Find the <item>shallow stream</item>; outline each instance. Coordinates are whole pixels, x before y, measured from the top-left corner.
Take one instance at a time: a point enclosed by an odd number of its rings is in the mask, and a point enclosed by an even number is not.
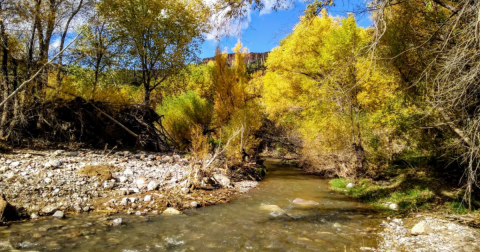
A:
[[[328,191],[328,180],[306,174],[299,169],[292,167],[276,165],[272,160],[265,164],[270,171],[259,186],[230,203],[186,211],[181,215],[176,216],[152,215],[142,216],[119,214],[112,218],[122,218],[125,225],[118,227],[107,226],[103,213],[68,215],[66,219],[59,220],[45,219],[24,222],[7,227],[0,227],[0,251],[12,245],[15,249],[29,251],[187,251],[357,251],[362,247],[376,247],[376,238],[374,229],[381,223],[382,216],[368,205]],[[297,198],[319,202],[317,206],[298,206],[291,202]],[[260,209],[262,205],[276,205],[284,210],[286,214],[281,214]]]

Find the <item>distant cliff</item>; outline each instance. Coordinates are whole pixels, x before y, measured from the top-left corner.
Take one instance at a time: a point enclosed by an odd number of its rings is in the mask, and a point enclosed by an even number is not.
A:
[[[268,56],[269,52],[265,52],[263,53],[248,53],[245,58],[245,64],[249,65],[252,64],[259,64],[263,65],[265,63]],[[230,66],[231,65],[234,59],[235,55],[236,54],[232,53],[227,55],[227,62]],[[211,58],[205,58],[201,61],[204,63],[208,63],[210,61],[214,61],[214,57],[209,57]]]
[[[260,70],[266,70],[265,63],[268,56],[269,52],[265,52],[263,53],[248,53],[245,57],[244,63],[245,63],[247,68],[247,72],[251,74]],[[227,63],[230,67],[231,66],[233,62],[235,57],[235,53],[232,53],[227,55]],[[209,62],[210,61],[214,61],[214,57],[209,57],[211,58],[205,58],[201,61],[205,64]]]

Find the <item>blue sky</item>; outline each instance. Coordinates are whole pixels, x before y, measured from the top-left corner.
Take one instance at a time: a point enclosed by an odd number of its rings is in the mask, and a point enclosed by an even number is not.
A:
[[[264,11],[261,13],[258,11],[252,11],[250,14],[250,21],[248,27],[241,30],[240,34],[228,37],[223,36],[220,41],[214,40],[207,40],[203,43],[200,58],[213,57],[218,44],[223,51],[227,47],[229,53],[240,38],[244,46],[248,48],[250,52],[265,52],[269,51],[278,45],[280,40],[290,33],[302,14],[306,6],[303,2],[297,1],[296,6],[288,10],[272,11]],[[333,16],[345,16],[353,10],[358,10],[358,6],[365,6],[364,1],[360,0],[341,0],[336,2],[337,4],[329,9],[329,14]],[[371,22],[370,17],[364,14],[356,14],[358,24],[364,27],[370,26]]]

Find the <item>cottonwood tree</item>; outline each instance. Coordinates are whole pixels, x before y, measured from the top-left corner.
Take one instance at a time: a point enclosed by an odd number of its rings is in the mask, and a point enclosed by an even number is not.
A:
[[[79,73],[77,74],[81,80],[83,88],[91,88],[91,99],[95,98],[96,90],[101,80],[105,78],[108,70],[115,69],[118,65],[121,50],[118,44],[118,38],[113,35],[107,22],[97,13],[92,16],[87,25],[86,24],[79,28],[82,36],[75,44],[75,45],[69,52],[70,56],[74,61],[77,66],[72,66],[73,69],[77,69]]]
[[[130,58],[129,64],[124,66],[134,71],[139,70],[141,74],[142,85],[144,89],[144,105],[149,105],[152,91],[158,87],[170,76],[182,69],[186,64],[195,60],[203,38],[203,32],[206,28],[205,23],[208,12],[201,1],[189,1],[177,0],[171,1],[149,0],[104,0],[98,5],[101,12],[112,27],[112,33],[119,37]]]
[[[480,79],[480,23],[480,2],[467,0],[454,1],[442,0],[421,1],[417,0],[404,1],[392,0],[375,0],[371,5],[375,22],[376,33],[375,41],[383,48],[388,51],[383,55],[390,58],[403,77],[405,90],[414,90],[410,94],[426,98],[416,100],[422,103],[428,113],[437,120],[433,127],[445,133],[451,133],[452,139],[448,145],[466,167],[464,175],[466,179],[465,197],[471,209],[471,193],[477,185],[478,171],[480,167],[480,137],[479,133],[480,123],[480,87],[477,83]],[[393,33],[400,31],[399,37]],[[401,20],[409,20],[407,23]]]

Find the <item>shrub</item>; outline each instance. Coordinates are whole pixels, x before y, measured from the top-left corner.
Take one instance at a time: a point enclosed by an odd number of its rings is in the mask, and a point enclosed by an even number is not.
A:
[[[181,148],[186,148],[192,140],[191,127],[197,124],[203,131],[207,129],[211,122],[213,113],[213,107],[212,103],[205,99],[200,97],[195,91],[189,91],[184,94],[177,97],[168,97],[162,104],[157,107],[157,113],[164,116],[162,123],[165,128],[172,136],[175,140],[177,145]]]

